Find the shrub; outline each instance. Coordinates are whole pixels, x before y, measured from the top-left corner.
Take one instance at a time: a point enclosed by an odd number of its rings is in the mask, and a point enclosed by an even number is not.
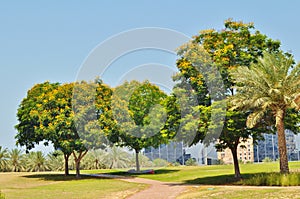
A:
[[[216,163],[218,165],[225,165],[225,164],[224,160],[220,159],[218,159]]]
[[[267,157],[263,159],[262,162],[267,162],[265,163],[269,162],[272,162],[274,160],[269,157]]]
[[[178,162],[175,162],[171,165],[175,166],[179,166],[182,165]]]
[[[243,181],[244,186],[245,185],[262,186],[299,186],[300,184],[300,173],[280,174],[282,173],[262,173],[264,174],[259,174],[255,175],[252,177]]]
[[[166,160],[158,158],[156,159],[154,159],[153,162],[156,167],[165,167],[169,165],[169,164]]]
[[[196,160],[192,158],[189,159],[185,162],[186,166],[196,166],[197,164]]]
[[[5,199],[5,195],[0,191],[0,199]]]

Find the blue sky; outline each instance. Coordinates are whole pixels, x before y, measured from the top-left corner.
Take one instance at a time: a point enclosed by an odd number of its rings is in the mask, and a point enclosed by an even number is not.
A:
[[[113,35],[135,28],[154,27],[169,28],[183,33],[189,36],[195,35],[201,30],[209,28],[222,29],[224,19],[231,18],[248,22],[254,22],[256,28],[271,38],[281,40],[283,50],[291,50],[297,60],[300,60],[300,21],[297,13],[300,6],[300,2],[296,1],[229,1],[161,1],[157,0],[147,1],[143,0],[133,1],[66,1],[14,1],[0,1],[0,91],[1,95],[0,112],[0,146],[11,148],[15,147],[14,137],[16,132],[13,126],[17,123],[16,112],[19,104],[26,95],[27,90],[31,88],[35,83],[40,83],[48,80],[54,82],[69,82],[74,81],[82,63],[88,55],[97,45]],[[165,63],[171,64],[170,60]]]

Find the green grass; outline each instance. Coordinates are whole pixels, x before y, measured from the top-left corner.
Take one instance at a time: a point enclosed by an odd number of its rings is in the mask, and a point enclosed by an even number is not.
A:
[[[7,199],[32,199],[39,198],[37,199],[52,198],[60,199],[79,198],[123,198],[147,187],[146,185],[124,182],[124,181],[109,179],[104,179],[89,177],[83,177],[80,179],[76,179],[74,175],[66,177],[61,174],[49,173],[0,173],[0,182],[1,192],[4,193]]]
[[[149,179],[157,180],[165,182],[175,182],[187,184],[200,184],[213,185],[244,184],[244,185],[248,183],[244,182],[235,182],[233,170],[233,165],[213,165],[209,166],[193,166],[185,167],[187,166],[171,167],[167,167],[160,169],[155,170],[155,174],[142,174],[138,175],[134,174],[129,174],[124,170],[103,170],[85,171],[92,173],[106,173],[120,175],[127,175],[136,176]],[[249,179],[258,175],[262,175],[264,173],[270,174],[279,171],[279,166],[278,162],[273,162],[269,163],[249,164],[241,164],[240,167],[242,175],[244,179]],[[300,166],[300,162],[290,162],[289,165],[291,170],[299,170]]]
[[[218,199],[242,199],[265,198],[269,198],[267,199],[276,198],[286,198],[293,199],[300,198],[300,192],[298,187],[278,188],[271,188],[273,187],[268,188],[246,187],[241,186],[237,187],[232,187],[228,186],[220,187],[202,186],[200,187],[195,187],[188,190],[184,193],[179,196],[178,199],[193,199],[197,198]]]

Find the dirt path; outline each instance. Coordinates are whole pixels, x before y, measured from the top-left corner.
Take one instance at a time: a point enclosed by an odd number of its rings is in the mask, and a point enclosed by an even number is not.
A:
[[[95,174],[91,176],[109,178],[113,178],[122,180],[128,182],[140,183],[149,185],[149,188],[148,188],[137,193],[127,198],[130,199],[173,199],[181,193],[184,192],[187,187],[183,185],[175,183],[162,182],[154,180],[147,179],[134,177],[128,177],[112,175],[102,174]]]
[[[128,182],[133,182],[146,184],[150,185],[150,187],[133,195],[127,199],[173,199],[181,193],[186,190],[186,186],[181,185],[174,183],[169,183],[146,179],[138,178],[134,178],[130,179],[123,179]]]

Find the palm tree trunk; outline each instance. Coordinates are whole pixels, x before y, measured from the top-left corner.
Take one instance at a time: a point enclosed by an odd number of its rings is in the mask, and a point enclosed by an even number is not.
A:
[[[241,177],[241,175],[239,165],[237,153],[237,146],[239,145],[235,144],[236,145],[232,148],[230,148],[232,154],[234,165],[235,178],[240,179]]]
[[[139,172],[140,170],[139,157],[139,150],[135,149],[136,155],[136,171]]]
[[[288,159],[287,154],[286,141],[284,125],[284,117],[285,113],[284,110],[280,109],[276,111],[276,126],[278,134],[278,145],[280,160],[280,172],[283,173],[289,173]]]

